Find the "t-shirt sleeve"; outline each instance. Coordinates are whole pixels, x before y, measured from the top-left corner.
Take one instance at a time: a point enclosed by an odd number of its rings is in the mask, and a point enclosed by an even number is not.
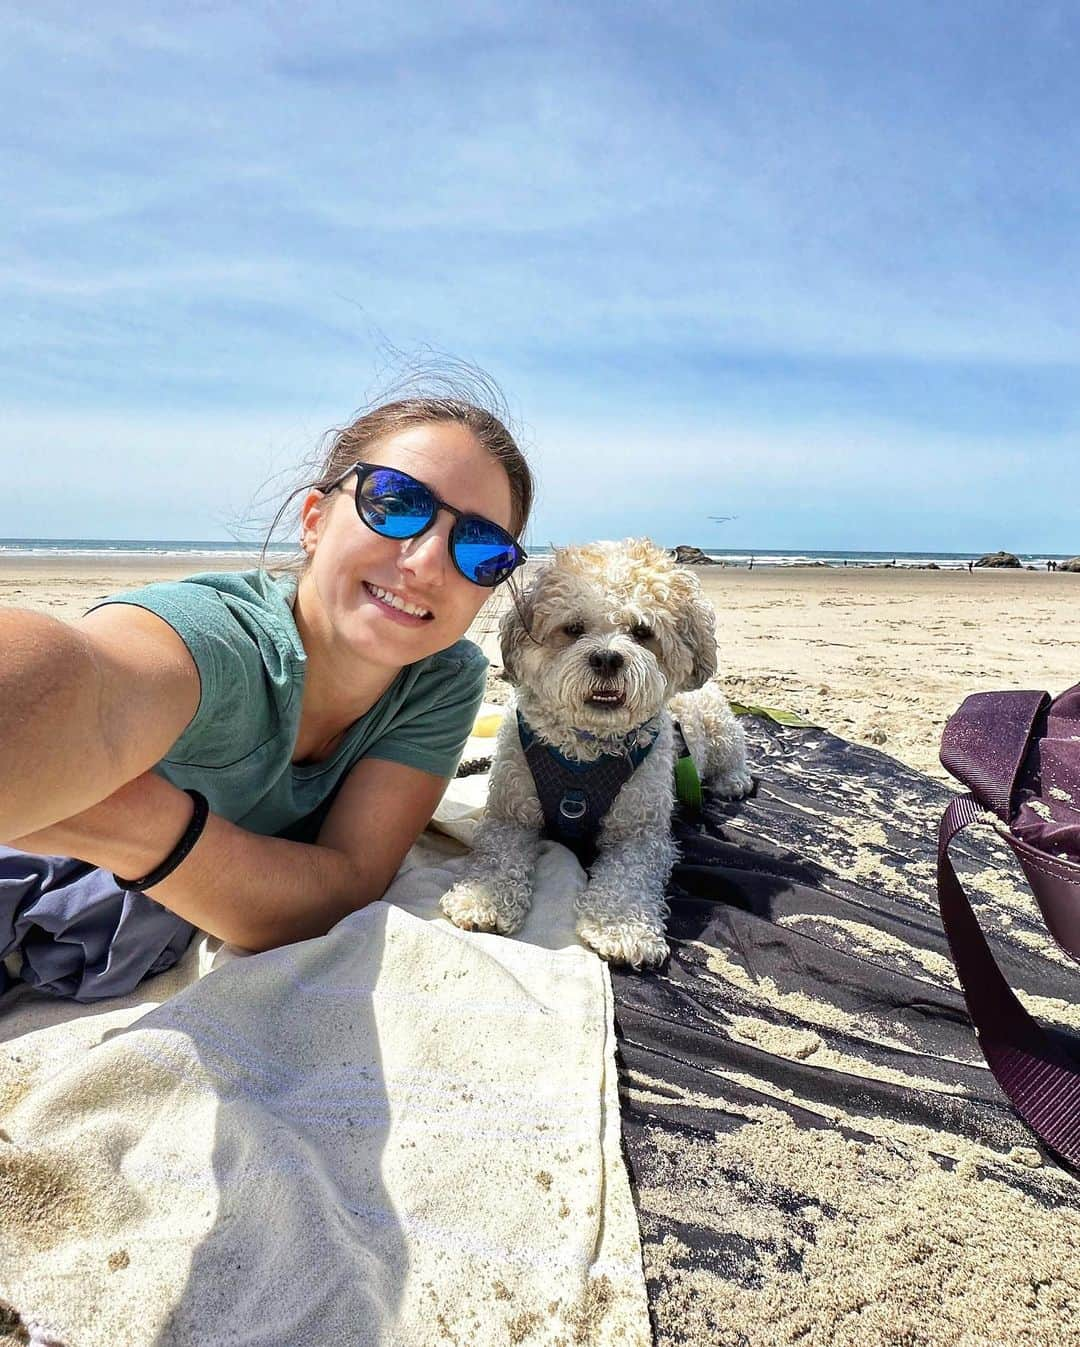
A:
[[[149,610],[167,622],[183,640],[195,663],[200,681],[200,701],[194,717],[162,760],[171,763],[218,768],[229,766],[248,756],[276,732],[281,720],[280,709],[289,702],[295,681],[286,656],[264,620],[249,606],[204,584],[182,581],[156,583],[109,598],[106,603],[126,603]]]
[[[406,705],[383,734],[365,750],[364,756],[397,762],[445,778],[453,777],[484,697],[488,662],[479,647],[464,639],[450,650],[437,657],[417,682]]]

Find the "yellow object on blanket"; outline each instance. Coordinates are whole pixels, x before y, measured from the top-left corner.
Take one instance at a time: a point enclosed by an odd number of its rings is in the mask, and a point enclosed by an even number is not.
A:
[[[471,732],[471,737],[478,738],[493,738],[497,735],[507,708],[492,703],[484,702],[481,706]]]

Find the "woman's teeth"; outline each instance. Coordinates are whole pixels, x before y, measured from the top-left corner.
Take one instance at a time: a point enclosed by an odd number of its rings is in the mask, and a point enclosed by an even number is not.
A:
[[[366,588],[381,601],[394,608],[415,616],[423,618],[428,618],[432,616],[431,612],[425,608],[410,604],[391,592],[365,581]]]

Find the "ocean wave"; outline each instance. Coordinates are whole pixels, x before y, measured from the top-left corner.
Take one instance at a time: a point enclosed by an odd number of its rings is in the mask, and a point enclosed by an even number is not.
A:
[[[34,539],[0,539],[0,557],[17,558],[43,557],[104,560],[120,557],[141,557],[165,560],[242,560],[254,565],[262,550],[258,545],[245,546],[237,542],[129,540]],[[711,560],[736,568],[783,568],[813,566],[836,568],[892,567],[917,570],[933,564],[943,570],[967,570],[970,561],[982,554],[881,552],[829,550],[702,550]],[[1048,560],[1065,561],[1065,554],[1017,554],[1023,565],[1045,571]],[[266,554],[280,560],[296,555],[299,549],[282,543],[268,548]],[[531,546],[530,555],[537,559],[551,554],[550,546]]]

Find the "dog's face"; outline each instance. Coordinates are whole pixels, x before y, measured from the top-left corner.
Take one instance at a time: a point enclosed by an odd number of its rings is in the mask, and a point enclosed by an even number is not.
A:
[[[532,584],[519,605],[509,610],[501,624],[502,657],[507,677],[564,724],[602,734],[619,734],[654,716],[670,696],[702,686],[716,670],[715,616],[695,577],[649,540],[628,540],[622,543],[601,543],[557,549],[553,561]]]

